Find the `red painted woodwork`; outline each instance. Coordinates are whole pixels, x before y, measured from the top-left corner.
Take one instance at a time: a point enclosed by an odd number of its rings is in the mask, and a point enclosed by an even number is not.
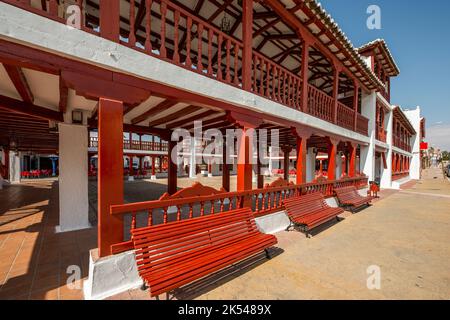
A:
[[[357,125],[356,132],[367,136],[368,134],[369,120],[360,114],[358,112],[357,117]]]
[[[242,86],[244,90],[251,91],[252,82],[251,74],[252,64],[252,55],[253,47],[252,49],[253,37],[253,0],[242,0],[242,11],[243,9],[242,18],[242,32],[243,38],[242,40],[245,45],[243,46],[242,67]]]
[[[99,119],[98,136],[99,136],[98,159],[98,245],[100,258],[111,254],[111,245],[118,243],[123,241],[123,219],[116,216],[110,215],[110,206],[124,203],[123,202],[123,132],[122,128],[123,122],[123,102],[105,99],[100,99],[98,115]]]
[[[284,205],[286,209],[286,212],[291,222],[291,225],[299,226],[308,234],[310,230],[311,230],[331,220],[336,219],[336,217],[344,212],[344,210],[340,208],[331,208],[326,202],[323,194],[319,192],[294,197],[284,200]]]
[[[34,96],[31,90],[23,72],[21,68],[16,66],[12,66],[7,64],[3,64],[4,68],[17,91],[21,97],[23,101],[32,104],[34,101]]]
[[[256,52],[253,52],[252,88],[254,93],[268,98],[297,110],[301,110],[301,98],[302,82],[301,78],[285,68],[275,63],[261,54]]]
[[[55,111],[29,103],[11,98],[6,96],[0,95],[0,109],[8,110],[8,111],[21,114],[30,115],[37,118],[45,120],[50,120],[58,122],[63,122],[63,114],[59,112]]]
[[[168,144],[169,148],[168,153],[169,154],[168,159],[168,193],[171,194],[175,194],[177,191],[177,164],[171,160],[172,154],[176,150],[177,142],[175,141],[169,140]]]
[[[283,152],[283,157],[284,155],[283,162],[283,170],[284,180],[289,181],[290,162],[290,154],[291,150],[290,148],[288,149],[284,149]]]
[[[136,252],[136,260],[139,274],[150,288],[150,296],[156,296],[168,292],[244,259],[266,250],[278,242],[275,236],[261,233],[258,229],[251,211],[248,207],[219,215],[212,215],[193,219],[186,221],[179,221],[162,225],[132,230],[133,245]]]
[[[354,130],[355,116],[355,111],[343,104],[344,103],[337,102],[337,124],[342,127],[350,130]]]
[[[317,89],[313,86],[308,84],[308,103],[307,112],[311,115],[326,121],[333,123],[334,118],[333,120],[334,101],[333,97],[329,96],[324,92]]]
[[[303,43],[301,57],[301,79],[307,79],[309,70],[308,69],[309,55],[309,51],[310,43],[306,40],[304,40]],[[307,112],[309,110],[308,103],[309,92],[308,87],[308,81],[304,81],[302,82],[301,91],[301,109],[303,112]]]
[[[352,213],[356,209],[360,207],[365,205],[369,206],[374,197],[369,196],[364,197],[359,194],[357,190],[354,186],[347,186],[349,187],[336,188],[335,193],[341,206],[351,207]]]
[[[358,125],[358,120],[357,113],[358,115],[359,96],[359,85],[357,81],[354,81],[354,91],[353,104],[353,108],[354,114],[353,112],[354,119],[352,131],[357,131]],[[369,132],[365,133],[367,135],[368,133]]]
[[[328,146],[328,165],[327,176],[328,180],[335,180],[336,178],[336,159],[337,147],[337,143],[333,141],[330,140]]]
[[[356,145],[352,144],[349,144],[349,168],[348,173],[349,177],[355,177],[356,173],[356,152],[357,150]]]
[[[253,143],[252,138],[254,130],[249,128],[244,128],[243,133],[238,142],[238,152],[237,175],[237,191],[247,191],[252,189],[252,161],[251,157],[253,156]],[[248,198],[244,200],[243,206],[250,206],[251,204]]]
[[[163,216],[162,223],[167,223],[171,221],[183,220],[205,215],[222,213],[241,208],[246,198],[253,204],[251,207],[255,216],[260,216],[279,211],[283,209],[283,200],[294,196],[320,192],[326,197],[330,197],[334,196],[334,188],[349,186],[354,186],[359,189],[367,186],[368,182],[367,176],[362,177],[343,179],[336,181],[325,181],[318,183],[312,183],[299,185],[295,185],[280,178],[271,185],[267,185],[262,189],[257,189],[244,191],[228,192],[225,190],[217,190],[197,184],[186,191],[180,191],[172,196],[166,195],[158,200],[120,205],[113,205],[110,209],[111,214],[123,219],[130,214],[136,222],[137,212],[148,212],[148,218],[145,226],[151,226],[155,224],[154,216],[162,213]],[[123,242],[125,238],[115,244],[112,249],[114,254],[132,249],[132,244],[130,240]],[[176,211],[171,217],[168,212],[169,207],[176,207]]]
[[[99,5],[101,9],[100,12],[100,35],[105,38],[114,42],[119,42],[119,33],[120,29],[119,20],[120,4],[120,0],[100,0]]]

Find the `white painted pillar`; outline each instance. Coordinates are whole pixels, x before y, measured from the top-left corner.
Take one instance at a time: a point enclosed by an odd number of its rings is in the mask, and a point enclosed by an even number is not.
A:
[[[10,174],[10,183],[14,184],[15,183],[20,183],[21,177],[21,164],[20,155],[18,152],[10,151],[10,166],[9,170]]]
[[[391,188],[392,184],[392,157],[393,151],[392,153],[393,135],[393,110],[386,114],[385,119],[386,126],[387,136],[386,142],[389,147],[386,153],[387,168],[385,169],[382,167],[380,186],[382,188]]]
[[[193,179],[197,178],[196,171],[196,144],[197,146],[196,140],[192,138],[190,148],[191,148],[191,152],[189,162],[190,160],[189,167],[189,178]]]
[[[404,111],[405,114],[410,121],[416,132],[416,133],[411,139],[412,154],[413,154],[411,161],[409,171],[410,169],[410,178],[418,180],[420,179],[421,164],[420,163],[420,135],[421,125],[420,127],[421,120],[420,107],[415,108],[417,109],[406,111]]]
[[[370,140],[369,145],[365,146],[361,146],[361,166],[362,172],[368,176],[369,181],[373,181],[375,177],[375,141],[376,119],[376,98],[377,100],[376,92],[369,93],[369,94],[363,91],[362,94],[362,115],[368,118],[369,122],[368,126],[369,130],[368,130]]]
[[[341,178],[342,172],[342,156],[338,153],[337,152],[336,159],[336,170],[335,168],[336,176],[336,180],[339,180]]]
[[[307,152],[306,167],[306,182],[308,183],[313,181],[315,177],[315,158],[316,156],[314,152],[313,153],[314,148],[308,148]]]
[[[88,195],[88,131],[86,126],[80,125],[75,125],[60,123],[59,128],[59,189],[60,217],[60,224],[57,228],[57,232],[64,232],[83,229],[90,227],[88,216],[89,212]]]
[[[272,148],[270,145],[269,150],[269,161],[268,165],[269,175],[272,176],[273,174],[273,167],[272,152]]]

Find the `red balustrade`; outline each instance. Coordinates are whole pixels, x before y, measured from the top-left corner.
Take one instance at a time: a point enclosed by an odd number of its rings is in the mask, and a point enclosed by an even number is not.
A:
[[[357,124],[356,131],[359,133],[367,136],[368,134],[369,120],[365,117],[358,113],[357,116]]]
[[[352,130],[354,129],[354,110],[350,108],[342,103],[338,102],[337,109],[337,124],[342,127]]]
[[[248,203],[250,203],[255,216],[260,216],[283,210],[283,200],[290,197],[316,192],[322,192],[325,197],[333,197],[335,188],[349,186],[354,186],[359,189],[368,186],[368,177],[359,177],[355,178],[347,178],[336,181],[327,181],[298,185],[286,182],[282,183],[276,182],[262,189],[234,192],[227,192],[223,189],[217,190],[197,183],[191,187],[183,189],[171,196],[165,194],[159,200],[111,206],[111,214],[124,218],[127,229],[163,224],[173,221],[178,221],[211,214],[218,214],[242,207],[245,199],[249,199]],[[130,232],[125,237],[124,242],[114,245],[112,249],[113,253],[118,253],[131,249]]]
[[[275,63],[261,54],[253,51],[252,78],[252,89],[254,93],[268,98],[297,110],[301,110],[301,92],[302,82],[301,78],[285,68]]]
[[[242,70],[243,42],[223,32],[197,15],[192,14],[181,5],[177,5],[169,0],[143,0],[139,2],[134,0],[115,2],[111,1],[112,5],[106,12],[102,11],[103,2],[97,3],[92,1],[74,0],[81,10],[81,29],[127,46],[131,48],[225,83],[242,88]],[[334,122],[334,99],[322,91],[308,84],[308,105],[301,108],[302,78],[254,50],[251,65],[252,81],[250,90],[254,93],[265,97],[297,110],[303,109],[311,115],[332,123]],[[0,0],[56,21],[66,23],[62,13],[66,10],[57,10],[63,4],[56,0],[36,1]],[[343,105],[338,104],[338,125],[352,130],[354,125],[350,121],[352,111],[345,109]],[[366,119],[358,114],[357,132],[368,135]],[[129,30],[118,28],[115,21],[129,21]],[[89,13],[94,10],[98,13],[98,17]],[[145,10],[138,10],[139,6],[145,6]]]
[[[377,127],[376,132],[376,139],[379,141],[386,143],[387,141],[387,131],[383,129],[385,128],[380,127]]]
[[[333,122],[334,99],[322,91],[309,84],[308,85],[308,105],[307,112],[311,115],[321,119],[329,122]]]
[[[394,146],[408,152],[411,152],[412,150],[411,146],[407,143],[400,138],[402,137],[396,136],[393,137],[393,142]]]
[[[129,139],[124,139],[123,142],[123,148],[126,150],[132,150],[155,151],[168,151],[168,143],[166,142],[156,142],[144,141],[132,140],[131,145]],[[90,137],[89,146],[91,148],[98,148],[98,137]]]

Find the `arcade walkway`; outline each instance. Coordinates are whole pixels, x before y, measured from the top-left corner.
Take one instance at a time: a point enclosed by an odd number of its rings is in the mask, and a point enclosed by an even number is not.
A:
[[[365,299],[450,299],[450,276],[447,269],[450,264],[450,210],[450,182],[443,179],[439,172],[430,171],[424,176],[424,180],[406,190],[382,192],[382,199],[372,207],[352,216],[309,239],[296,232],[283,232],[278,234],[280,248],[273,253],[280,253],[270,261],[263,260],[249,267],[247,262],[229,268],[226,273],[221,273],[178,291],[175,298],[222,299],[348,299],[358,298]],[[58,220],[58,192],[57,183],[53,181],[39,181],[8,187],[0,191],[0,299],[83,299],[81,290],[72,290],[66,286],[67,266],[80,266],[82,279],[87,276],[88,251],[96,246],[96,229],[55,235],[54,228]],[[381,290],[370,291],[366,288],[367,266],[378,265],[381,269]],[[148,294],[140,290],[132,290],[116,296],[112,299],[148,299]],[[152,190],[141,190],[142,194],[150,194]]]

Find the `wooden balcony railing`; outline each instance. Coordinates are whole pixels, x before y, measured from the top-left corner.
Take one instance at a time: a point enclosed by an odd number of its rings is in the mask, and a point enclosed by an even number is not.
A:
[[[369,120],[360,114],[358,112],[357,117],[357,124],[356,131],[359,133],[367,136],[368,134]]]
[[[307,113],[321,119],[329,122],[333,122],[334,99],[330,96],[309,84],[308,85],[308,104]]]
[[[111,206],[110,213],[124,219],[125,229],[130,230],[139,227],[143,227],[183,220],[210,214],[218,214],[242,207],[245,199],[250,199],[251,207],[256,217],[283,210],[283,200],[290,197],[316,192],[321,192],[327,197],[332,197],[336,187],[354,186],[360,189],[368,185],[368,177],[358,177],[356,178],[348,178],[336,181],[330,181],[300,185],[286,184],[282,186],[237,192],[227,192],[197,185],[186,189],[197,188],[203,188],[194,192],[184,189],[188,196],[183,197],[183,189],[172,197],[166,194],[162,196],[159,200]],[[115,254],[131,249],[130,232],[125,235],[124,243],[114,244],[112,250]],[[206,194],[193,197],[188,194]]]
[[[402,137],[396,136],[393,137],[394,146],[408,152],[411,152],[412,150],[411,146],[407,143],[400,138]]]
[[[401,179],[409,176],[409,171],[401,172],[393,173],[392,176],[392,180],[394,181],[399,180]]]
[[[130,145],[130,140],[124,138],[123,142],[123,146],[124,150],[131,150],[154,151],[160,151],[164,152],[168,151],[168,143],[166,142],[157,142],[143,141],[141,142],[137,140],[132,140],[131,144]],[[92,148],[98,148],[98,137],[90,137],[89,143],[89,147]]]
[[[253,92],[260,95],[300,111],[301,108],[301,95],[302,79],[287,69],[275,63],[271,60],[256,52],[253,52],[252,79],[252,88]]]
[[[352,130],[354,129],[354,113],[355,111],[347,106],[339,102],[338,101],[337,112],[337,123],[338,125],[347,129]]]
[[[192,14],[182,6],[177,5],[169,0],[143,0],[139,2],[132,0],[111,0],[112,5],[121,8],[115,12],[108,7],[108,21],[101,21],[102,5],[110,2],[99,2],[79,0],[73,0],[71,4],[77,4],[82,11],[81,26],[82,30],[119,43],[132,49],[163,60],[197,73],[242,89],[243,70],[250,70],[252,82],[247,90],[297,110],[301,110],[321,119],[333,123],[335,100],[324,92],[310,85],[307,86],[308,106],[301,106],[302,88],[302,78],[254,50],[250,68],[243,68],[243,42],[223,32],[197,15]],[[0,0],[34,13],[65,24],[63,3],[66,7],[70,3],[56,0],[39,1],[23,0]],[[350,110],[344,109],[342,105],[337,106],[344,113],[338,112],[338,120],[336,124],[353,130],[353,121],[350,125]],[[358,132],[367,135],[365,118],[358,114]],[[113,29],[114,19],[121,20],[119,31]],[[145,6],[145,10],[138,10],[140,5]],[[138,16],[138,12],[145,12]]]
[[[379,141],[386,143],[387,141],[387,131],[383,128],[377,125],[376,132],[376,139]]]

